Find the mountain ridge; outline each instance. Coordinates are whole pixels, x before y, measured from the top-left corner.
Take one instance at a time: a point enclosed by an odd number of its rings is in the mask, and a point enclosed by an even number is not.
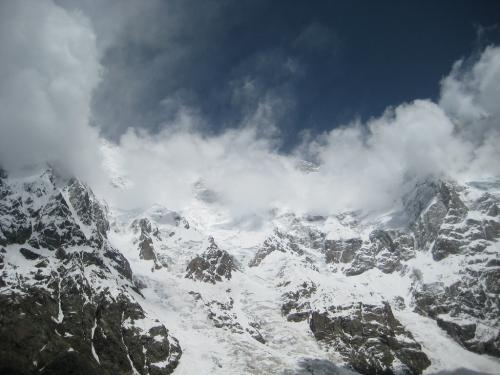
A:
[[[55,368],[71,358],[92,373],[156,374],[223,373],[294,373],[305,363],[314,363],[328,373],[427,373],[462,368],[494,374],[499,368],[500,342],[498,326],[500,197],[496,184],[472,183],[462,185],[446,180],[426,180],[403,199],[405,221],[384,215],[368,220],[357,213],[347,212],[329,216],[312,216],[278,212],[258,228],[221,225],[217,218],[203,217],[212,213],[213,207],[176,213],[158,205],[146,211],[124,212],[100,202],[88,186],[75,179],[56,181],[53,170],[41,175],[17,180],[2,172],[0,179],[0,219],[2,330],[9,339],[0,348],[0,364],[27,373]],[[26,323],[15,314],[42,316],[40,328],[26,324],[30,344],[24,349],[10,330]],[[75,329],[70,312],[74,307],[85,312],[81,330]],[[27,305],[37,306],[37,296],[44,296],[45,311],[28,309]],[[453,364],[451,350],[461,354],[459,360]]]

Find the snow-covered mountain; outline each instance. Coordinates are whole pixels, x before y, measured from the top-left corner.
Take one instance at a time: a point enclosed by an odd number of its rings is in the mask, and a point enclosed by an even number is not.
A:
[[[76,179],[61,180],[50,169],[41,175],[19,179],[9,178],[3,173],[0,179],[0,320],[0,373],[5,374],[77,374],[169,374],[177,365],[182,352],[177,341],[160,321],[141,306],[144,298],[133,281],[133,274],[126,258],[108,239],[109,227],[107,207],[97,199],[88,187]]]
[[[65,374],[70,367],[80,374],[377,374],[388,373],[429,374],[460,369],[491,374],[500,373],[499,297],[500,293],[500,185],[499,181],[478,181],[460,185],[452,181],[428,180],[417,185],[392,212],[376,216],[347,211],[329,217],[301,215],[290,211],[271,210],[266,217],[247,217],[235,222],[213,203],[215,196],[207,193],[201,182],[196,184],[197,198],[182,213],[157,205],[145,210],[124,211],[107,205],[96,198],[88,186],[76,179],[64,179],[49,169],[42,174],[19,178],[0,175],[0,372],[8,374]]]

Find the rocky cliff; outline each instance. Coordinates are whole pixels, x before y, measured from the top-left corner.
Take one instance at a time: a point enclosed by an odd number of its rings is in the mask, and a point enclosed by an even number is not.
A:
[[[285,210],[273,210],[266,218],[250,218],[256,224],[248,228],[235,223],[202,195],[184,212],[175,212],[158,205],[145,210],[125,211],[108,207],[94,196],[89,187],[76,179],[63,179],[50,170],[40,175],[15,179],[2,172],[0,183],[0,361],[3,373],[67,373],[67,368],[75,368],[76,373],[107,374],[253,374],[272,373],[295,374],[418,374],[461,369],[494,374],[500,371],[499,299],[500,291],[500,184],[493,181],[459,184],[453,181],[429,180],[416,184],[391,212],[376,215],[360,212],[343,212],[328,216],[299,215]]]
[[[106,206],[98,200],[87,186],[76,179],[64,180],[55,175],[51,169],[41,175],[22,179],[8,178],[4,172],[0,180],[0,319],[0,373],[25,374],[37,373],[48,374],[96,374],[170,374],[176,366],[181,356],[181,350],[177,340],[170,335],[167,328],[145,312],[140,304],[143,298],[133,281],[133,275],[127,259],[107,239],[109,225]]]

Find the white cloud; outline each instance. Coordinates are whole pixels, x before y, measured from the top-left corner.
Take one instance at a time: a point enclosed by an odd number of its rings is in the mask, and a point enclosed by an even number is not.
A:
[[[470,61],[460,60],[455,63],[450,74],[441,82],[441,96],[439,104],[455,122],[463,133],[472,139],[481,142],[490,129],[500,130],[500,107],[499,103],[500,93],[500,47],[490,47],[486,48],[477,60],[472,62],[472,67]]]
[[[326,214],[346,209],[383,210],[391,208],[414,182],[427,177],[475,178],[500,175],[499,127],[500,111],[500,47],[489,47],[474,61],[458,61],[442,83],[441,99],[437,104],[427,100],[418,100],[388,109],[381,117],[364,124],[354,122],[315,137],[304,138],[302,145],[286,155],[277,151],[281,138],[274,125],[290,108],[292,101],[279,96],[280,91],[262,94],[254,81],[236,80],[245,83],[238,98],[251,101],[240,125],[217,135],[206,135],[198,129],[207,120],[199,117],[199,113],[174,100],[168,102],[177,116],[158,133],[131,129],[123,135],[117,145],[103,144],[96,129],[90,126],[90,103],[100,75],[99,53],[94,28],[82,14],[69,8],[62,8],[47,0],[29,1],[4,1],[1,5],[0,40],[3,50],[0,75],[0,163],[9,169],[16,170],[32,164],[51,162],[87,180],[111,203],[124,207],[134,207],[160,203],[174,209],[181,209],[190,204],[196,193],[194,186],[199,181],[215,192],[220,204],[235,217],[264,213],[275,207],[283,207],[302,212]],[[112,177],[123,176],[125,190],[111,188],[99,173],[102,164],[100,149],[107,155],[106,166],[112,169]],[[295,167],[302,159],[313,160],[319,165],[319,172],[306,173]]]
[[[473,157],[467,173],[472,176],[477,175],[500,176],[500,47],[488,46],[477,59],[472,61],[461,60],[455,63],[451,72],[442,82],[441,98],[439,104],[453,120],[456,124],[458,136],[469,141],[474,144]]]
[[[87,176],[90,169],[99,165],[97,142],[98,136],[97,131],[89,126],[91,95],[99,80],[99,66],[95,44],[95,36],[89,23],[81,13],[67,11],[49,1],[4,1],[0,6],[0,44],[3,48],[0,69],[0,162],[6,169],[15,170],[39,163],[51,162],[79,174]]]
[[[191,125],[196,120],[188,115],[180,116],[160,134],[152,135],[132,131],[123,136],[118,149],[129,177],[136,187],[122,193],[120,204],[146,205],[159,201],[174,209],[181,209],[193,199],[193,184],[200,179],[220,197],[220,203],[236,216],[265,212],[276,206],[289,208],[297,211],[325,214],[347,209],[371,211],[379,211],[394,207],[404,193],[418,181],[428,177],[479,178],[490,175],[500,175],[497,165],[498,143],[500,139],[496,131],[499,115],[489,96],[499,85],[500,79],[495,70],[499,49],[489,48],[469,70],[457,75],[457,64],[443,83],[443,98],[439,104],[426,100],[418,100],[389,109],[380,117],[365,124],[353,123],[307,140],[291,154],[283,155],[275,150],[280,138],[278,133],[262,134],[261,128],[273,128],[274,107],[280,108],[279,100],[264,100],[238,129],[228,130],[219,136],[203,136]],[[319,173],[305,173],[294,167],[303,158],[313,160],[320,165]],[[475,107],[466,113],[457,112],[465,96]],[[472,113],[480,113],[478,108],[489,116],[472,117]]]

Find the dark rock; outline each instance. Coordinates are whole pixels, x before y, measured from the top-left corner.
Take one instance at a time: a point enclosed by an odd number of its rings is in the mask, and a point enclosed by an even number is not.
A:
[[[87,242],[83,233],[73,217],[69,207],[61,193],[50,198],[48,203],[40,211],[35,218],[35,223],[33,227],[36,232],[36,245],[51,250],[70,245],[81,245]]]
[[[131,363],[139,374],[164,375],[172,373],[179,361],[181,351],[177,341],[164,326],[151,320],[136,301],[135,287],[130,266],[121,253],[110,245],[106,238],[107,222],[105,212],[88,188],[74,181],[61,193],[50,176],[46,175],[24,185],[22,195],[29,197],[22,201],[7,186],[8,180],[2,180],[0,210],[2,240],[8,244],[27,240],[33,248],[54,251],[43,256],[31,249],[20,247],[20,253],[27,259],[36,260],[22,265],[28,268],[20,275],[15,262],[3,263],[4,253],[0,252],[1,275],[0,314],[0,366],[4,373],[51,374],[91,374],[108,375],[133,373]],[[71,202],[71,208],[65,200],[66,191]],[[82,232],[81,225],[88,226],[84,229],[89,238]],[[155,366],[160,362],[166,363],[166,367]],[[141,328],[150,325],[149,331]]]
[[[151,238],[148,237],[143,239],[143,240],[139,242],[139,248],[140,252],[139,255],[141,259],[148,260],[156,260],[156,256]]]
[[[377,244],[378,250],[387,249],[391,252],[395,251],[396,247],[393,242],[391,236],[386,231],[380,230],[374,230],[369,236],[370,241]]]
[[[433,259],[437,261],[441,260],[452,254],[458,254],[460,251],[461,241],[450,238],[444,237],[438,237],[432,249]]]
[[[132,271],[128,262],[124,256],[118,251],[110,247],[106,247],[103,256],[111,260],[112,260],[115,269],[128,280],[132,280]]]
[[[66,251],[62,248],[58,248],[55,253],[56,258],[60,260],[64,260],[67,256],[67,255]]]
[[[44,368],[40,370],[42,375],[99,375],[104,373],[96,364],[95,361],[77,352],[70,352],[62,353],[56,357]]]
[[[234,301],[232,297],[229,297],[227,302],[220,302],[215,300],[209,301],[204,301],[200,293],[192,292],[188,292],[193,296],[195,300],[203,303],[208,313],[208,317],[213,323],[216,328],[224,329],[236,334],[249,334],[254,339],[264,345],[266,342],[260,331],[260,324],[254,321],[249,321],[247,326],[243,327],[239,321],[236,313],[234,310]]]
[[[362,245],[362,240],[358,238],[350,239],[344,241],[340,240],[329,240],[325,241],[325,247],[326,263],[347,263],[352,262],[357,251],[359,251]]]
[[[91,227],[95,227],[99,235],[105,237],[110,226],[107,217],[106,207],[99,202],[89,187],[75,178],[70,180],[67,186],[68,193],[70,202],[77,214],[81,222],[86,225]]]
[[[381,306],[376,306],[360,303],[355,305],[331,307],[331,313],[312,311],[309,321],[309,326],[316,339],[321,341],[332,347],[342,355],[353,368],[363,374],[393,374],[396,370],[392,366],[394,360],[398,359],[405,367],[406,374],[419,374],[430,365],[430,361],[422,351],[420,346],[393,315],[390,307],[387,303]]]
[[[393,298],[393,303],[396,310],[404,310],[406,307],[405,301],[403,297],[399,296],[397,296]]]
[[[31,260],[35,260],[41,258],[41,255],[30,250],[26,248],[20,248],[20,252],[26,259]]]
[[[308,319],[310,313],[308,312],[310,311],[303,311],[305,312],[292,313],[287,315],[287,319],[288,321],[297,322],[303,321]]]
[[[140,258],[146,260],[153,260],[156,269],[162,268],[156,252],[153,241],[152,237],[160,238],[160,233],[158,228],[154,226],[150,220],[146,218],[137,219],[132,223],[132,227],[135,231],[140,233],[138,241],[139,255]]]
[[[307,319],[310,313],[310,305],[308,301],[314,294],[317,290],[316,284],[309,282],[302,282],[296,290],[290,291],[283,294],[282,297],[283,302],[281,308],[282,315],[287,316],[287,320],[292,321],[299,321]]]
[[[460,342],[463,342],[474,338],[476,329],[476,324],[472,323],[473,324],[464,324],[460,325],[454,322],[445,320],[438,317],[436,321],[439,327],[443,329],[451,336]]]
[[[257,252],[254,257],[249,263],[250,267],[258,266],[267,256],[275,251],[278,251],[284,253],[293,253],[302,256],[303,252],[299,245],[305,242],[316,247],[320,247],[322,246],[321,242],[314,238],[314,234],[307,232],[305,238],[299,238],[287,233],[284,233],[277,229],[275,229],[272,235],[266,238],[261,248]]]
[[[500,259],[491,259],[486,263],[486,267],[500,267]]]
[[[228,280],[231,278],[231,273],[237,269],[231,256],[225,251],[219,248],[211,236],[209,239],[209,245],[205,251],[205,252],[191,260],[188,264],[186,278],[212,283],[214,284],[224,278]]]
[[[497,239],[500,238],[500,222],[492,220],[487,220],[482,223],[482,227],[484,235],[484,239],[489,240],[487,241],[492,241]]]

